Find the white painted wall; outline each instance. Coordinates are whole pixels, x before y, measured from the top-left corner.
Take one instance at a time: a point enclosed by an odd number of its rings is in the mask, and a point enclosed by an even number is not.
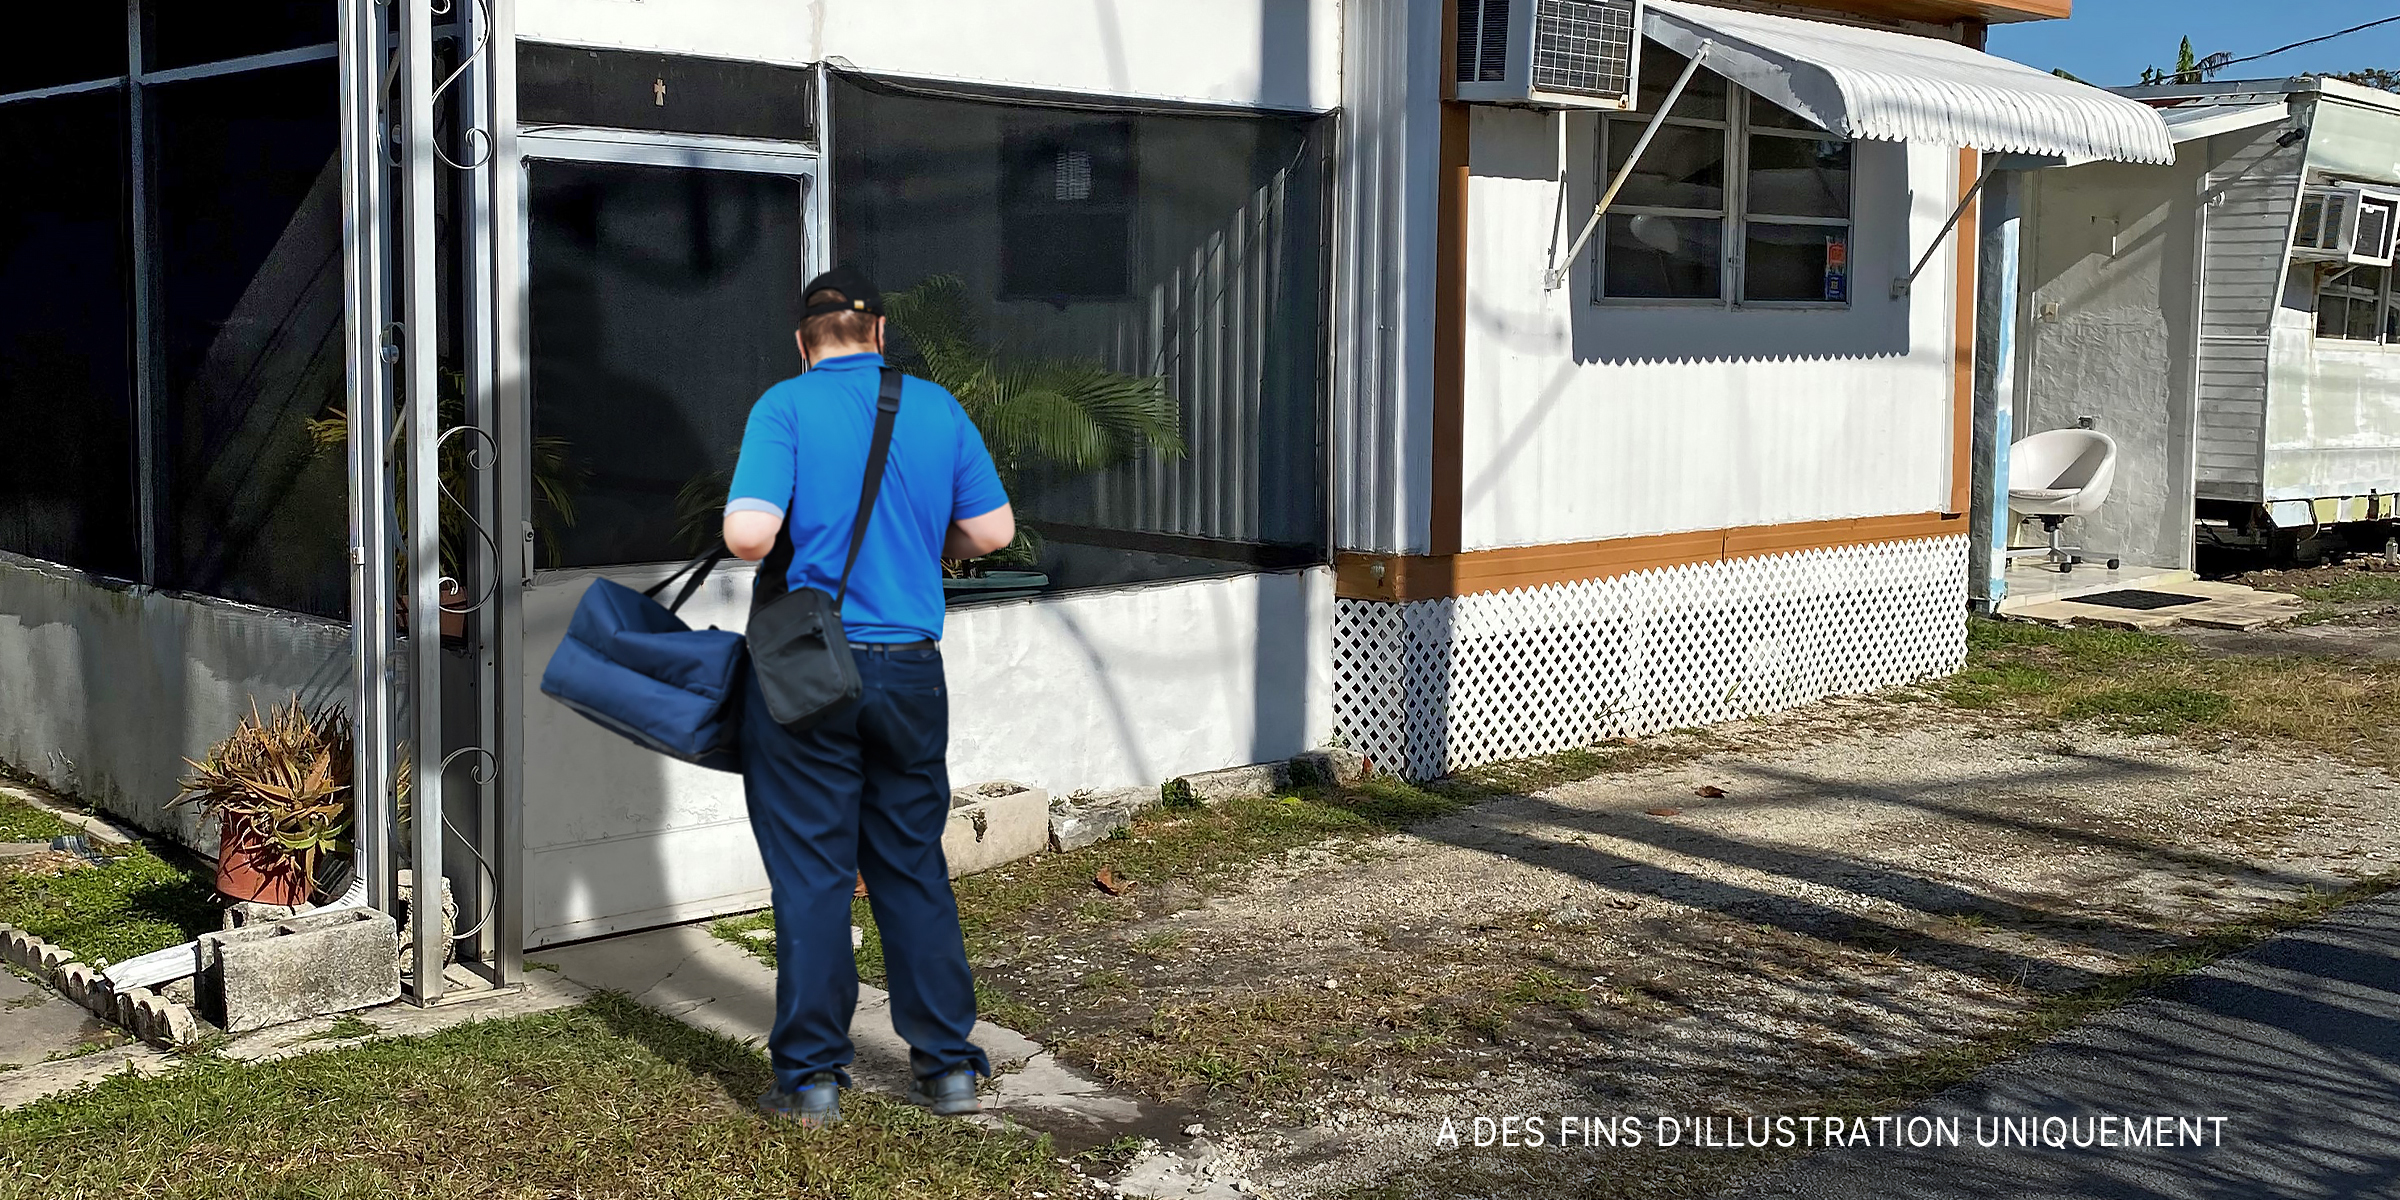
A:
[[[83,573],[13,556],[0,556],[0,760],[26,771],[48,786],[214,855],[215,839],[189,807],[170,809],[188,758],[200,758],[251,712],[298,697],[309,704],[348,702],[351,672],[348,629],[322,619],[96,581]]]
[[[1858,143],[1851,308],[1844,310],[1735,310],[1594,304],[1588,250],[1564,288],[1545,293],[1542,273],[1587,217],[1595,198],[1595,119],[1569,118],[1562,203],[1558,119],[1544,114],[1480,107],[1473,114],[1469,221],[1463,532],[1466,549],[1573,542],[1680,531],[1934,511],[1949,505],[1954,405],[1952,363],[1956,254],[1947,242],[1906,300],[1891,299],[1888,286],[1936,236],[1957,195],[1955,148]]]
[[[1211,0],[1203,4],[1136,0],[519,0],[517,29],[522,39],[801,64],[837,57],[864,71],[970,82],[1183,101],[1322,110],[1339,103],[1341,0]]]
[[[955,786],[1007,777],[1066,794],[1078,789],[1158,784],[1175,775],[1290,756],[1325,741],[1332,729],[1332,588],[1330,570],[1321,569],[1161,584],[969,608],[949,614],[944,647],[952,698],[951,770]],[[545,572],[525,596],[527,704],[524,733],[529,939],[536,945],[764,906],[767,883],[749,831],[740,778],[674,762],[618,738],[539,693],[539,680],[592,571]],[[691,624],[740,628],[749,602],[749,579],[739,573],[712,579],[682,612]],[[631,586],[648,586],[668,568],[611,575]]]
[[[2099,511],[2066,531],[2069,540],[2144,567],[2189,569],[2193,556],[2195,349],[2198,336],[2198,215],[2202,181],[2219,160],[2206,141],[2181,146],[2173,167],[2105,163],[2025,173],[2027,226],[2022,260],[2019,382],[2012,437],[2019,440],[2045,430],[2071,427],[2087,415],[2119,446],[2115,484]],[[2015,530],[2017,545],[2043,544],[2038,524]]]
[[[2270,395],[2265,428],[2264,499],[2299,500],[2400,491],[2400,347],[2316,338],[2314,313],[2278,307],[2270,344]]]

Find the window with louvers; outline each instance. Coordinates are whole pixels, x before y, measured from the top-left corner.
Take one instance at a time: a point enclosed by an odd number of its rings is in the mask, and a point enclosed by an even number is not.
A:
[[[1532,83],[1536,90],[1594,96],[1618,96],[1629,92],[1636,0],[1536,0]]]

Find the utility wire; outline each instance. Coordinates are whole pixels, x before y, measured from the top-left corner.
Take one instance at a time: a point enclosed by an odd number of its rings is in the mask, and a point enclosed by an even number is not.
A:
[[[2260,53],[2243,57],[2226,59],[2206,69],[2214,70],[2266,58],[2294,49],[2323,42],[2387,24],[2400,22],[2400,14],[2361,24],[2342,30],[2277,47]],[[2180,80],[2183,75],[2195,73],[2203,68],[2196,66],[2193,72],[2160,72],[2164,78]]]

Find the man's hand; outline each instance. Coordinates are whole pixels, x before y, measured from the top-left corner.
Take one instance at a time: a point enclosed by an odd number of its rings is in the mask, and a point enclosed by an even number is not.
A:
[[[1007,547],[1016,539],[1016,526],[1011,505],[1004,504],[997,509],[976,517],[956,520],[952,523],[944,544],[943,555],[946,559],[957,560],[973,559]]]
[[[770,552],[783,523],[781,515],[755,511],[737,511],[725,514],[723,525],[723,538],[730,552],[739,559],[752,562],[760,561]]]

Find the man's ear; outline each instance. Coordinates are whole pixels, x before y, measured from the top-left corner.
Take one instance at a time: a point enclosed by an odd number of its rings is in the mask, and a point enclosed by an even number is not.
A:
[[[807,344],[803,331],[795,330],[794,335],[796,344],[798,348],[804,371],[808,369],[811,365]]]
[[[888,317],[877,316],[875,324],[875,339],[877,351],[880,355],[886,349]]]

